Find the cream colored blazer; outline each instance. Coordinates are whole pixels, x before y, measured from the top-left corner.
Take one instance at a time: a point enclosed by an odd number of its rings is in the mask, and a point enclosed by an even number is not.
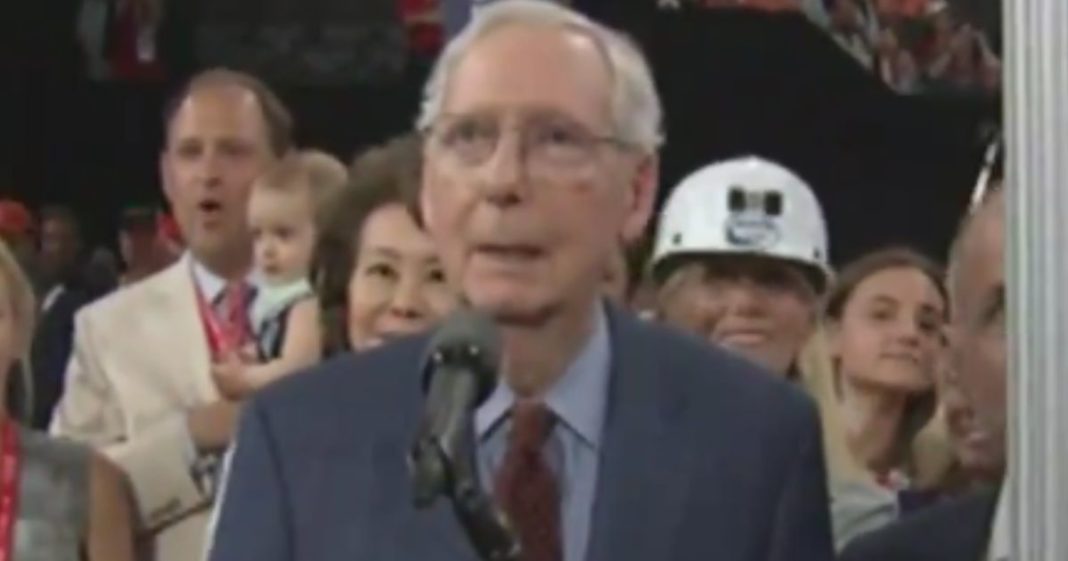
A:
[[[203,490],[190,469],[194,454],[185,419],[188,409],[220,398],[210,373],[209,349],[197,307],[193,277],[188,260],[183,260],[163,272],[113,294],[85,308],[76,316],[74,346],[65,391],[53,418],[52,433],[96,446],[124,469],[132,485],[139,520],[149,553],[155,561],[185,561],[198,558],[203,548],[212,498]]]

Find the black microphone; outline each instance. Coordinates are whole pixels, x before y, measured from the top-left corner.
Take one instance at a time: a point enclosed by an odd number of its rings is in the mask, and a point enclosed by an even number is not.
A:
[[[424,416],[410,457],[416,506],[429,506],[438,495],[452,491],[456,478],[455,465],[470,460],[464,454],[473,454],[473,415],[478,406],[487,399],[496,386],[500,354],[500,340],[496,327],[488,317],[469,309],[463,309],[450,315],[431,337],[423,364],[423,389],[426,394]]]
[[[480,487],[475,458],[474,412],[496,388],[500,358],[500,340],[496,327],[488,317],[467,309],[455,313],[447,319],[431,338],[423,365],[423,389],[426,394],[424,415],[409,458],[416,508],[429,508],[440,494],[450,498],[455,513],[480,558],[486,561],[520,561],[522,546],[503,513]]]

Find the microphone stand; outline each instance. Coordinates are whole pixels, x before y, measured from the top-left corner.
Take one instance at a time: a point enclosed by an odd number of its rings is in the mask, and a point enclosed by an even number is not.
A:
[[[414,500],[416,508],[423,509],[431,507],[438,496],[443,494],[449,497],[454,511],[471,543],[483,561],[520,561],[521,550],[519,541],[502,512],[482,489],[479,483],[475,460],[473,417],[469,412],[463,419],[461,430],[449,431],[451,438],[441,439],[428,435],[421,436],[416,443],[409,458],[415,495]]]

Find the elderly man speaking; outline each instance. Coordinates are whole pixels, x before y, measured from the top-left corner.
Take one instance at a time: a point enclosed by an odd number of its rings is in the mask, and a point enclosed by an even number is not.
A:
[[[638,50],[621,35],[558,5],[530,0],[506,0],[484,9],[448,47],[429,80],[419,122],[425,138],[425,164],[420,206],[449,278],[471,307],[492,318],[503,344],[499,382],[473,415],[474,452],[481,486],[507,514],[522,549],[522,561],[824,561],[832,558],[819,426],[814,406],[796,390],[741,359],[695,339],[641,321],[603,301],[599,293],[606,259],[622,242],[640,236],[651,214],[656,191],[661,110],[649,68]],[[472,561],[478,558],[446,500],[425,511],[414,507],[407,457],[424,408],[421,363],[429,339],[418,337],[333,361],[266,390],[248,404],[240,429],[210,554],[211,561]]]

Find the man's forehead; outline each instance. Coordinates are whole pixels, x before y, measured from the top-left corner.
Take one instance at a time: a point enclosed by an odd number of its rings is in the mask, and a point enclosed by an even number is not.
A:
[[[198,130],[225,129],[235,131],[251,129],[265,130],[264,118],[255,94],[236,85],[212,84],[198,87],[189,93],[176,112],[172,128],[174,133],[191,132]]]
[[[575,30],[534,24],[507,24],[478,39],[458,62],[450,78],[445,103],[447,112],[493,107],[508,108],[528,106],[542,109],[549,108],[596,114],[605,114],[610,98],[612,77],[601,49],[592,38]]]

